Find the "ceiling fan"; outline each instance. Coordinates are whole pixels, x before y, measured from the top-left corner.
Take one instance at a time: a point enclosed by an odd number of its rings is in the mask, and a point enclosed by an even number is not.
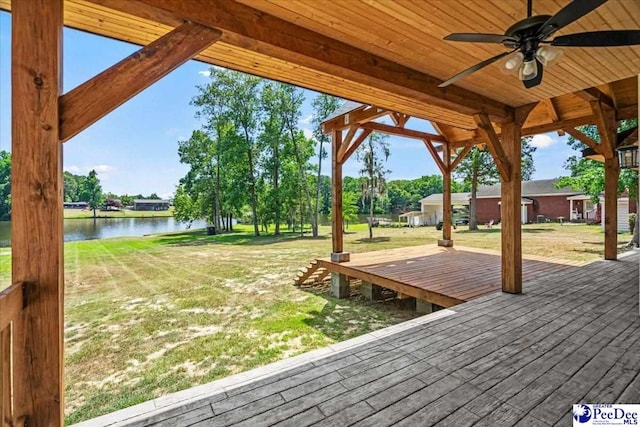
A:
[[[558,36],[551,40],[546,40],[560,29],[572,23],[605,3],[608,0],[574,0],[554,15],[538,15],[532,16],[532,0],[527,0],[527,18],[516,23],[507,29],[504,35],[475,33],[453,33],[443,39],[449,41],[479,43],[495,43],[503,45],[510,50],[483,61],[457,74],[440,84],[439,87],[445,87],[505,57],[509,56],[504,63],[505,69],[517,71],[526,88],[531,88],[540,84],[542,80],[544,66],[557,57],[559,50],[553,47],[608,47],[636,45],[640,44],[640,30],[616,30],[585,32]]]

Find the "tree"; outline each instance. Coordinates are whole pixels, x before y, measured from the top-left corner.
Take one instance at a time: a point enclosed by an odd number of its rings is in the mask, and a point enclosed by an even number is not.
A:
[[[327,156],[327,152],[323,146],[331,142],[331,137],[323,132],[321,124],[325,119],[337,109],[342,101],[338,98],[333,97],[325,94],[319,94],[312,102],[313,111],[312,116],[313,132],[313,136],[317,144],[317,166],[315,207],[313,213],[315,218],[316,232],[317,233],[318,216],[320,211],[331,205],[323,205],[323,208],[319,208],[322,188],[322,162]],[[327,201],[327,197],[323,197],[323,203]]]
[[[228,192],[224,199],[227,210],[236,209],[237,214],[241,209],[237,205],[240,200],[246,200],[244,196],[248,188],[248,199],[251,210],[255,235],[259,236],[258,193],[258,168],[260,161],[257,140],[261,110],[260,99],[260,91],[263,80],[257,77],[233,71],[211,67],[210,81],[207,85],[198,87],[199,92],[191,103],[199,108],[196,117],[206,120],[206,131],[211,134],[217,148],[215,164],[221,171],[224,164],[224,178],[221,172],[216,175],[220,180],[220,187],[229,184]],[[222,146],[222,139],[226,141]],[[233,157],[228,154],[233,152]]]
[[[568,186],[585,194],[591,197],[592,202],[598,203],[600,196],[605,190],[605,173],[604,164],[593,160],[574,155],[568,158],[563,167],[570,172],[570,176],[560,177],[556,186],[561,187]],[[627,169],[622,169],[619,176],[618,185],[618,194],[627,191],[630,198],[635,199],[638,203],[638,171]],[[581,132],[600,143],[600,136],[596,126],[591,125],[578,128]],[[624,131],[636,126],[638,123],[637,119],[623,120],[619,124],[618,132]],[[575,150],[582,150],[587,147],[581,142],[570,135],[568,141],[568,145]],[[634,235],[630,243],[637,246],[640,244],[636,231],[639,227],[640,216],[636,214],[636,224],[634,230]],[[637,212],[640,205],[637,205]]]
[[[299,177],[306,202],[306,207],[311,225],[313,237],[318,237],[317,215],[312,210],[311,196],[307,174],[307,170],[308,162],[312,154],[313,142],[304,137],[304,134],[297,127],[300,115],[300,109],[304,100],[302,91],[291,85],[283,85],[283,96],[281,110],[283,121],[288,132],[291,143],[294,156],[298,167]]]
[[[11,154],[3,149],[0,153],[0,221],[10,220],[11,210]]]
[[[362,162],[362,167],[360,171],[362,182],[362,197],[363,201],[368,198],[369,212],[369,219],[368,223],[369,233],[369,238],[373,239],[373,223],[374,205],[376,200],[385,194],[386,190],[386,182],[385,177],[390,171],[385,169],[384,165],[390,154],[389,144],[386,135],[372,133],[358,149],[356,152],[357,159]]]
[[[280,185],[282,170],[282,155],[285,150],[285,140],[284,133],[285,123],[282,111],[284,107],[284,84],[270,82],[265,85],[262,92],[262,107],[265,113],[262,132],[259,138],[262,151],[266,154],[263,158],[265,176],[270,183],[265,192],[265,204],[266,210],[265,215],[271,216],[275,225],[274,235],[279,235],[282,218],[283,194]]]
[[[482,150],[476,146],[466,156],[455,170],[454,174],[466,184],[470,186],[471,196],[470,201],[469,230],[477,230],[477,191],[478,185],[491,185],[499,182],[500,177],[494,161],[490,153],[486,150]],[[537,149],[530,144],[531,137],[526,137],[521,140],[522,144],[521,157],[521,174],[522,180],[530,180],[535,170],[533,162],[533,153]]]
[[[215,147],[214,143],[207,133],[201,130],[195,130],[188,140],[178,142],[178,151],[180,162],[189,165],[190,169],[178,186],[174,200],[174,217],[181,222],[191,222],[196,219],[205,218],[212,224],[217,225],[216,208],[217,196],[214,189],[215,174],[214,153]]]
[[[91,170],[82,185],[81,192],[81,198],[88,203],[93,212],[94,220],[96,217],[96,210],[99,206],[103,204],[104,200],[104,196],[102,192],[102,188],[99,179],[97,178],[97,174],[95,170]]]

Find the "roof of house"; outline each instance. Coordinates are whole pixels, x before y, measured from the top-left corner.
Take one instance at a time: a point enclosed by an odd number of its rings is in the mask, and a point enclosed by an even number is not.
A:
[[[152,199],[136,199],[132,202],[140,204],[142,203],[157,204],[168,204],[169,202],[169,200]]]
[[[364,106],[364,104],[352,101],[347,100],[339,107],[332,113],[322,120],[323,123],[331,120],[342,115],[358,109]]]
[[[555,185],[559,179],[546,179],[542,180],[522,181],[522,197],[528,201],[530,197],[551,196],[573,196],[582,194],[582,192],[574,190],[568,187],[557,188]],[[477,198],[501,198],[501,186],[499,183],[494,185],[484,185],[478,187]],[[431,205],[442,205],[443,193],[434,193],[420,200],[422,204]],[[451,193],[452,204],[468,204],[471,195],[468,191],[463,193]]]
[[[558,196],[563,195],[567,196],[581,194],[581,192],[574,190],[569,187],[565,187],[557,188],[555,185],[558,181],[557,177],[553,179],[549,179],[526,181],[522,182],[522,197]],[[494,185],[478,186],[477,198],[501,198],[501,186],[499,183]]]
[[[443,201],[443,193],[435,193],[421,199],[421,203],[428,205],[441,205]],[[465,192],[467,193],[452,193],[451,196],[452,204],[455,205],[460,204],[465,205],[469,204],[469,200],[471,193]]]

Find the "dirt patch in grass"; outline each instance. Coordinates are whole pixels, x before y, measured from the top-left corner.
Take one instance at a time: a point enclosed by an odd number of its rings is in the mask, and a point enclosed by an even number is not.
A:
[[[334,343],[413,318],[415,313],[403,309],[391,293],[384,301],[370,302],[361,297],[355,285],[351,299],[337,300],[330,295],[327,284],[301,288],[292,285],[296,272],[314,258],[327,256],[331,250],[330,229],[324,226],[321,239],[300,238],[295,235],[253,237],[242,228],[234,234],[208,236],[199,230],[157,237],[112,239],[65,243],[66,422],[73,423]],[[603,236],[599,227],[546,225],[523,226],[523,253],[581,261],[602,258]],[[353,253],[435,243],[441,234],[433,228],[377,228],[371,241],[367,236],[366,226],[355,226],[345,237],[345,248]],[[460,226],[452,235],[456,245],[496,249],[500,248],[500,228],[473,233]],[[4,250],[0,254],[0,275],[8,278],[10,254]]]

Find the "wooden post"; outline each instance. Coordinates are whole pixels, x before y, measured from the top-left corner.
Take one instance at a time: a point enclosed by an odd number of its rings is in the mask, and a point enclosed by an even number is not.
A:
[[[25,418],[25,423],[34,426],[63,426],[63,295],[63,214],[62,145],[58,138],[60,121],[58,103],[62,88],[62,60],[63,0],[31,0],[12,2],[12,262],[12,283],[25,282],[26,305],[15,325],[14,355],[15,411],[17,419]]]
[[[448,145],[443,147],[443,161],[445,168],[443,175],[443,239],[438,241],[438,245],[449,247],[453,246],[452,234],[452,213],[451,190],[451,153]]]
[[[617,124],[615,116],[615,111],[600,100],[589,102],[594,115],[600,136],[605,168],[605,200],[604,213],[605,243],[604,258],[608,260],[617,260],[617,189],[620,169],[619,167],[616,149],[617,143]]]
[[[617,157],[605,157],[604,166],[605,164],[605,188],[604,201],[605,205],[604,212],[605,243],[604,254],[604,258],[608,260],[617,260],[617,218],[618,212],[617,197],[619,174],[620,171]]]
[[[520,136],[521,129],[519,125],[513,122],[502,124],[502,148],[509,163],[507,170],[509,174],[508,179],[502,178],[501,187],[501,230],[502,272],[502,291],[510,293],[522,293],[522,263],[521,232],[521,140]]]
[[[343,250],[343,238],[342,187],[342,164],[339,159],[340,148],[342,145],[342,131],[335,129],[332,133],[332,221],[332,260],[339,257]],[[343,261],[340,259],[336,259],[337,262]]]

